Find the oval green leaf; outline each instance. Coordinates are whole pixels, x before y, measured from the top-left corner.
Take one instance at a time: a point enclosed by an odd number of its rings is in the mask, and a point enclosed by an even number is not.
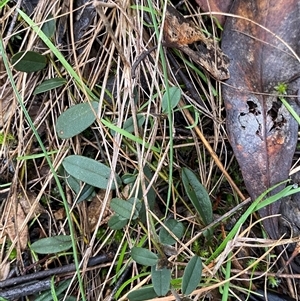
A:
[[[155,187],[155,183],[152,183],[151,188],[146,190],[148,191],[147,195],[147,198],[148,208],[153,211],[156,203],[156,193],[153,187]],[[153,174],[150,168],[146,165],[143,170],[145,178],[145,183],[146,187],[148,187],[152,178],[153,178]],[[145,202],[142,202],[142,207],[139,214],[139,217],[142,222],[142,223],[146,224],[146,219],[147,221],[146,214],[146,209]],[[142,200],[144,197],[144,192],[141,186],[139,187],[138,198]]]
[[[86,200],[90,198],[93,194],[95,190],[94,186],[88,185],[90,184],[83,183],[79,180],[70,175],[64,170],[63,175],[67,184],[73,191],[76,195],[76,203],[78,203],[84,200]]]
[[[126,226],[128,223],[129,222],[128,219],[124,219],[118,215],[114,215],[109,219],[108,224],[108,226],[113,230],[119,230]]]
[[[158,256],[154,253],[150,251],[147,249],[139,247],[133,247],[131,250],[131,256],[133,260],[142,265],[149,266],[154,266],[157,264],[158,260]]]
[[[123,129],[130,133],[133,133],[134,131],[133,117],[130,117],[124,122]],[[142,127],[145,121],[145,116],[141,114],[139,114],[136,116],[137,122],[138,127]]]
[[[127,296],[130,301],[140,301],[153,299],[157,297],[157,295],[154,290],[153,287],[143,287],[139,289],[131,292]]]
[[[41,29],[46,36],[50,39],[54,36],[55,31],[56,27],[56,23],[55,20],[51,14],[49,17],[48,15],[46,22],[43,24]]]
[[[79,203],[85,200],[86,200],[90,199],[94,195],[95,189],[94,187],[90,185],[85,183],[81,190],[79,192],[76,197],[76,203]]]
[[[183,223],[175,220],[173,219],[168,219],[167,221],[166,219],[165,225],[169,230],[171,232],[179,239],[181,239],[184,233],[185,229]],[[176,243],[176,241],[165,228],[162,227],[159,233],[159,238],[161,243],[167,245],[172,245]]]
[[[181,98],[181,89],[178,89],[180,88],[174,86],[169,88],[170,103],[170,107],[172,111],[178,104]],[[162,99],[162,112],[164,113],[168,113],[169,104],[167,92],[165,92]]]
[[[128,174],[125,174],[121,177],[122,181],[125,185],[133,183],[135,181],[136,181],[137,176],[136,174],[132,174],[126,173]]]
[[[67,250],[71,248],[72,246],[72,241],[70,236],[68,235],[57,235],[59,236],[55,236],[41,239],[35,242],[31,245],[32,250],[37,253],[40,254],[48,254],[62,252]]]
[[[151,274],[152,282],[155,293],[159,296],[165,296],[168,292],[170,288],[171,276],[171,270],[166,268],[165,268],[158,270],[157,271],[156,266],[152,266],[151,269]]]
[[[72,189],[74,193],[78,194],[80,190],[81,186],[81,184],[79,180],[70,175],[64,170],[64,171],[63,175],[68,186]]]
[[[57,88],[65,84],[66,84],[67,81],[65,79],[61,78],[54,78],[50,79],[43,81],[40,85],[36,87],[33,93],[33,95],[35,95],[46,92],[53,89]]]
[[[111,200],[110,205],[111,209],[117,214],[125,219],[130,219],[134,220],[139,217],[139,212],[142,206],[141,201],[135,198],[131,198],[126,201],[122,199],[118,198],[115,198]]]
[[[182,179],[185,190],[190,200],[200,216],[205,225],[210,224],[213,220],[213,216],[212,205],[208,194],[205,188],[199,181],[195,174],[187,168],[182,168]]]
[[[58,135],[61,139],[67,139],[73,137],[86,129],[96,120],[96,116],[92,108],[97,112],[98,108],[98,102],[94,101],[90,103],[83,103],[75,105],[71,107],[60,115],[57,120],[56,127],[56,131]]]
[[[67,157],[63,160],[62,164],[65,169],[71,176],[92,186],[97,187],[101,189],[107,189],[107,187],[111,172],[111,169],[107,166],[93,159],[78,155],[72,155]],[[116,179],[117,185],[120,185],[121,181],[120,177],[117,175],[115,175]],[[115,180],[112,183],[111,189],[115,189],[116,185]]]
[[[182,282],[182,293],[186,295],[190,294],[196,289],[200,282],[202,273],[202,262],[200,257],[196,255],[191,258],[184,271]]]
[[[12,64],[14,65],[14,69],[18,71],[27,72],[27,73],[39,71],[45,67],[47,63],[47,61],[46,57],[36,52],[30,51],[23,51],[15,54],[11,59]]]

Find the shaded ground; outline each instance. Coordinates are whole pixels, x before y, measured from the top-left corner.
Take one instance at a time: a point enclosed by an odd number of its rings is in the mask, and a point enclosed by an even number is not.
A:
[[[217,224],[213,229],[213,235],[208,239],[201,232],[205,224],[196,212],[184,189],[181,172],[183,166],[191,169],[208,192],[216,219],[235,207],[247,197],[242,178],[228,142],[225,127],[225,116],[221,93],[221,84],[190,57],[205,46],[199,39],[188,50],[178,47],[155,48],[162,40],[163,7],[154,2],[150,10],[148,2],[96,3],[96,7],[83,1],[39,1],[34,11],[30,1],[24,1],[22,8],[36,24],[48,31],[51,40],[82,81],[78,82],[22,18],[15,18],[16,6],[11,0],[2,9],[2,21],[1,36],[9,59],[17,52],[28,50],[35,51],[47,57],[47,65],[43,70],[31,73],[19,72],[11,66],[14,80],[8,78],[3,59],[0,66],[1,100],[1,164],[0,168],[1,228],[1,255],[0,280],[63,267],[74,263],[75,256],[83,265],[81,276],[84,298],[74,272],[65,272],[55,280],[56,290],[62,284],[60,296],[68,296],[69,300],[103,300],[109,297],[125,301],[127,293],[150,281],[149,268],[131,261],[130,250],[133,246],[143,246],[154,251],[155,233],[159,233],[160,221],[171,218],[184,223],[184,236],[173,246],[175,253],[167,254],[172,266],[172,285],[180,294],[180,283],[184,267],[195,252],[204,262],[201,283],[193,293],[199,300],[220,299],[219,287],[234,299],[245,299],[253,281],[258,288],[273,288],[278,292],[295,296],[298,284],[288,278],[280,281],[276,274],[277,269],[269,265],[277,259],[267,256],[273,243],[262,239],[256,247],[244,248],[245,241],[254,244],[250,237],[262,237],[260,225],[252,226],[253,220],[245,222],[235,237],[215,260],[209,260],[241,216],[241,211],[228,221]],[[94,159],[108,166],[120,176],[122,183],[116,190],[92,188],[82,198],[83,182],[78,182],[79,188],[75,191],[61,165],[64,158],[74,154]],[[91,96],[82,83],[88,86],[99,102],[98,119],[83,132],[69,139],[60,139],[55,127],[58,117],[70,107],[91,100]],[[109,206],[111,199],[116,197],[126,200],[135,196],[151,207],[144,220],[133,221],[116,232],[106,225],[113,213]],[[57,253],[35,254],[29,245],[42,238],[70,234],[76,242],[77,256],[72,249]],[[181,13],[193,16],[192,21],[219,42],[221,32],[208,17],[200,17],[198,8],[192,3],[184,3],[177,8]],[[167,85],[180,88],[182,101],[169,111],[163,111],[163,101]],[[60,87],[38,94],[33,91],[46,79],[63,77],[67,82]],[[103,263],[87,267],[88,259],[102,255]],[[112,131],[102,120],[126,130],[131,135]],[[54,170],[50,169],[37,136],[48,153]],[[11,86],[14,81],[25,109],[20,104]],[[61,192],[55,180],[55,171],[62,187]],[[176,300],[170,293],[168,300]],[[33,124],[26,118],[27,111]],[[229,287],[223,286],[226,278]],[[132,139],[138,136],[142,142]]]

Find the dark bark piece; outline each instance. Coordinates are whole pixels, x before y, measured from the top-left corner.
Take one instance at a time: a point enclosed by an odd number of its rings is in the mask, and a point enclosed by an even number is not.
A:
[[[233,5],[231,13],[247,18],[267,28],[271,33],[250,21],[240,18],[228,18],[225,25],[222,46],[224,52],[230,59],[230,78],[223,87],[223,95],[227,116],[227,127],[229,138],[242,172],[247,189],[252,199],[256,198],[263,192],[279,182],[287,179],[296,145],[297,139],[298,124],[276,96],[275,86],[286,81],[288,85],[288,95],[296,95],[287,99],[294,109],[298,112],[297,97],[300,86],[300,66],[299,62],[288,48],[278,38],[283,39],[299,56],[300,52],[300,0],[258,0],[242,1],[236,0]],[[279,236],[277,218],[264,220],[264,225],[271,238],[275,239]],[[279,213],[280,201],[260,211],[262,217]],[[279,187],[273,193],[277,192],[284,187]]]
[[[229,78],[228,65],[229,61],[213,39],[206,37],[202,32],[193,22],[186,19],[172,6],[168,5],[167,7],[164,26],[164,36],[166,44],[170,47],[175,47],[187,54],[195,63],[201,66],[213,76],[216,80],[224,80]],[[196,42],[199,42],[196,48],[200,51],[195,51],[188,46]]]

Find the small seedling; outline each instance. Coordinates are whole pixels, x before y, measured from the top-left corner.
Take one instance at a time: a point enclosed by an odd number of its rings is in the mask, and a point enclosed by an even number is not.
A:
[[[268,276],[268,285],[273,288],[274,288],[278,287],[281,281],[279,280],[281,279],[279,279],[274,276]]]
[[[13,143],[16,139],[15,138],[12,134],[7,134],[1,133],[0,136],[0,145],[5,144],[9,144]]]
[[[275,89],[278,93],[279,94],[283,95],[287,94],[287,84],[285,83],[279,83],[276,87],[275,85]]]
[[[275,85],[275,90],[277,91],[279,95],[278,94],[278,99],[282,102],[285,107],[298,123],[299,124],[300,124],[300,120],[299,115],[295,111],[289,102],[282,96],[280,95],[286,95],[287,93],[287,84],[285,83],[279,83],[276,87]]]

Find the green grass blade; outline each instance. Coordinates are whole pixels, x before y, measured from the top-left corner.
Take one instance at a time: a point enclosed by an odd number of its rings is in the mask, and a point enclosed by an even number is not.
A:
[[[288,181],[284,181],[284,182],[279,183],[267,190],[263,193],[254,201],[240,218],[237,222],[233,228],[228,234],[227,236],[211,256],[207,259],[206,264],[207,264],[217,257],[225,248],[228,243],[236,234],[240,227],[252,213],[260,208],[259,206],[258,206],[267,194],[277,187]],[[280,199],[281,198],[281,194],[275,194],[277,195],[270,197],[272,198],[272,202],[274,202]]]
[[[16,86],[4,47],[2,38],[0,38],[0,52],[2,56],[3,61],[9,79],[15,95],[20,106],[23,112],[25,117],[29,124],[31,129],[39,144],[43,153],[52,173],[58,189],[64,204],[71,235],[72,241],[72,246],[74,257],[74,261],[76,268],[76,272],[80,288],[80,291],[82,296],[82,300],[85,301],[85,291],[84,291],[82,279],[80,274],[78,257],[77,248],[77,243],[74,230],[72,221],[69,209],[69,206],[62,187],[59,180],[58,176],[54,168],[50,158],[44,145],[34,125],[24,104],[20,94]],[[23,12],[21,13],[26,16]]]
[[[89,95],[92,100],[97,100],[97,98],[95,94],[86,86],[80,77],[73,69],[69,63],[67,61],[62,54],[55,46],[51,41],[44,33],[38,25],[33,22],[27,14],[22,11],[22,10],[19,9],[17,10],[20,15],[25,21],[39,37],[48,47],[62,64],[72,78],[76,81],[77,85],[81,88],[81,90]]]

